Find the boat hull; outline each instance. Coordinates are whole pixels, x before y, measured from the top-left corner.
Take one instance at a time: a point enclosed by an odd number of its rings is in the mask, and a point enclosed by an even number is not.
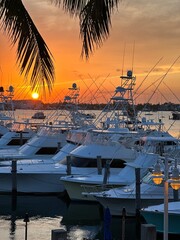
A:
[[[21,164],[17,164],[17,170],[16,174],[12,175],[12,170],[11,166],[4,167],[0,167],[0,193],[12,193],[13,179],[15,179],[14,184],[16,183],[17,193],[25,193],[30,194],[39,193],[43,194],[50,193],[60,193],[62,194],[65,190],[63,183],[60,180],[61,177],[67,176],[67,166],[65,165],[52,163],[50,159],[48,164],[48,160],[38,162],[38,160],[34,160],[34,162],[31,160],[23,160]],[[90,174],[91,171],[96,171],[97,169],[72,167],[71,171],[75,175],[82,173],[86,174]]]
[[[93,196],[87,197],[84,195],[82,195],[83,189],[84,189],[82,185],[82,188],[81,185],[75,182],[63,181],[62,179],[61,181],[67,192],[70,199],[74,201],[78,201],[76,200],[83,201],[96,201],[96,200]]]
[[[146,211],[142,210],[141,213],[145,220],[148,224],[152,224],[156,226],[156,231],[158,232],[162,232],[164,231],[163,226],[164,228],[164,213],[162,212],[154,212]],[[168,233],[171,234],[180,234],[179,221],[180,223],[180,215],[178,214],[173,214],[169,213],[168,216]]]
[[[17,185],[16,185],[18,194],[19,193],[25,193],[29,194],[40,193],[46,194],[44,193],[61,193],[65,190],[59,179],[60,179],[60,174],[58,173],[53,173],[55,174],[49,173],[28,173],[26,174],[18,174],[16,175]],[[0,176],[0,192],[3,193],[11,193],[12,191],[13,182],[13,178],[12,174],[5,174],[1,173]]]
[[[93,183],[91,180],[91,177],[89,183],[87,181],[87,176],[80,176],[73,178],[73,176],[69,177],[63,177],[62,176],[61,181],[65,188],[68,194],[70,199],[74,201],[88,201],[97,202],[96,198],[93,196],[94,195],[89,193],[94,192],[100,192],[104,190],[106,187],[106,191],[107,190],[111,188],[123,186],[123,185],[117,182],[118,181],[111,182],[111,177],[108,181],[108,185],[107,183],[104,187],[103,184],[103,175],[99,175],[99,181]],[[116,174],[119,172],[116,173],[116,169],[114,172],[114,176]],[[73,179],[78,179],[75,181],[73,181]],[[83,180],[84,178],[84,182],[83,184]]]
[[[123,208],[125,208],[127,217],[128,216],[135,216],[136,214],[136,203],[135,199],[122,199],[114,198],[116,199],[98,197],[97,199],[102,206],[104,207],[108,207],[112,216],[122,216],[122,212]],[[141,199],[140,208],[144,208],[147,207],[151,205],[155,205],[163,203],[163,198],[161,199]]]

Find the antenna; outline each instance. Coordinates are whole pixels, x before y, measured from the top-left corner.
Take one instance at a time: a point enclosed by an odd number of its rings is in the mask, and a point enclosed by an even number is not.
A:
[[[134,40],[133,47],[133,51],[132,64],[132,71],[133,73],[134,60],[135,47],[135,42]]]
[[[122,66],[122,75],[123,77],[124,64],[125,54],[126,42],[124,45],[123,57]]]
[[[2,79],[3,73],[0,65],[0,70],[2,74],[0,79],[0,83],[2,86]]]

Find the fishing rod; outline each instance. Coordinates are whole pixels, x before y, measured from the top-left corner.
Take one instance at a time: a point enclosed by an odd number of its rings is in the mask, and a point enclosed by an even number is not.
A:
[[[176,99],[180,102],[180,100],[176,94],[175,96],[175,94],[165,82],[163,82],[165,86],[166,86]]]
[[[162,56],[150,70],[143,80],[139,86],[136,90],[137,91],[134,91],[133,97],[135,95],[140,88],[140,86],[141,88],[143,84],[147,78],[150,74],[155,68],[163,58]]]
[[[152,95],[150,97],[148,101],[149,102],[152,98],[154,95],[156,91],[159,87],[163,81],[164,79],[172,68],[177,61],[180,57],[179,55],[172,64],[164,75],[159,83],[156,88]]]

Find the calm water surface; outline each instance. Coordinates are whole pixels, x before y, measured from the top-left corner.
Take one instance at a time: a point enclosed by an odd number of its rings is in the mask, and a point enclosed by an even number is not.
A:
[[[180,121],[170,120],[171,117],[172,119],[172,115],[171,111],[161,111],[157,112],[145,112],[139,113],[140,118],[141,117],[145,117],[148,121],[154,120],[154,122],[158,122],[160,119],[164,124],[164,129],[165,131],[169,131],[169,133],[176,137],[180,137]],[[42,112],[44,112],[46,116],[46,119],[42,121],[47,122],[49,122],[55,120],[53,119],[64,120],[69,120],[69,115],[66,111],[58,110],[46,110]],[[15,112],[15,117],[20,120],[23,119],[31,119],[32,115],[38,110],[27,110],[17,109]],[[97,110],[91,111],[92,110],[86,111],[88,110],[84,111],[87,113],[92,112],[96,114],[97,117],[100,113],[101,112]]]
[[[97,204],[77,204],[71,203],[67,200],[54,196],[17,196],[16,203],[10,195],[6,196],[1,194],[0,199],[0,239],[5,240],[15,239],[17,240],[24,239],[25,233],[25,224],[23,221],[26,213],[28,213],[30,221],[28,224],[28,239],[39,240],[51,240],[51,231],[54,229],[65,229],[68,231],[68,235],[69,239],[77,239],[90,238],[95,239],[95,235],[101,234],[102,222],[101,215],[102,211],[101,207]]]
[[[84,240],[82,238],[103,240],[103,226],[104,222],[103,215],[103,210],[99,204],[75,203],[69,201],[69,200],[55,196],[18,196],[15,203],[11,196],[0,195],[0,240],[20,240],[25,239],[25,224],[23,221],[26,213],[28,213],[30,221],[27,226],[27,235],[29,240],[51,240],[51,231],[54,229],[64,229],[67,231],[69,240]],[[130,218],[125,220],[125,240],[140,240],[140,236],[138,230],[139,229],[135,219]],[[110,229],[112,234],[112,240],[122,240],[122,219],[117,217],[111,219]],[[177,240],[180,238],[176,236],[171,236],[168,240]],[[157,240],[162,240],[163,236],[159,234]]]

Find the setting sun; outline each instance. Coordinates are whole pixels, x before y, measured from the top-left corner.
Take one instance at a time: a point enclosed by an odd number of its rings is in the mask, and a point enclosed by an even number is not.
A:
[[[34,99],[38,99],[39,95],[37,92],[33,92],[35,93],[32,93],[32,98]]]

